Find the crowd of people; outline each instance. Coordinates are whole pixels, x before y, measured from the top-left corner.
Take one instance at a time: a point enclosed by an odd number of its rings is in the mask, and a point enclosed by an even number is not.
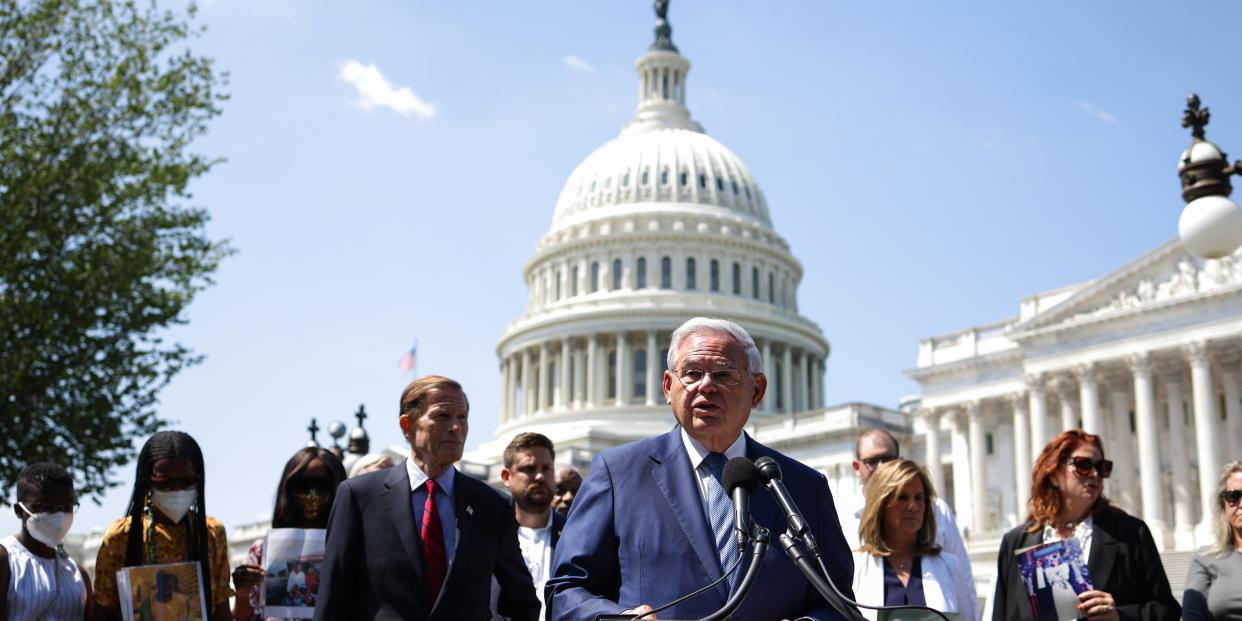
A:
[[[737,544],[733,507],[721,475],[730,458],[772,459],[818,544],[831,583],[869,619],[882,618],[874,606],[925,606],[966,619],[1033,619],[1032,598],[1017,556],[1033,547],[1059,541],[1077,543],[1091,586],[1067,600],[1077,617],[1102,621],[1242,618],[1242,462],[1230,462],[1219,476],[1213,543],[1194,556],[1180,606],[1173,595],[1152,534],[1144,522],[1111,504],[1103,490],[1114,464],[1105,457],[1105,439],[1079,430],[1063,431],[1043,448],[1032,469],[1028,515],[1003,538],[996,562],[993,592],[978,606],[974,574],[956,521],[923,466],[901,456],[899,440],[886,429],[867,430],[858,438],[853,466],[863,492],[859,507],[837,507],[823,475],[744,434],[751,410],[763,400],[768,386],[753,339],[738,325],[724,320],[695,317],[673,332],[662,390],[677,423],[665,434],[598,453],[585,478],[573,466],[557,463],[553,442],[541,433],[519,433],[504,451],[500,482],[507,494],[457,471],[469,428],[469,403],[461,384],[442,376],[424,376],[407,385],[399,399],[398,424],[410,447],[409,459],[396,463],[383,454],[360,459],[348,471],[332,451],[304,447],[288,460],[277,484],[271,528],[325,530],[323,558],[288,563],[281,603],[312,609],[315,621],[351,619],[592,620],[598,615],[627,614],[649,618],[702,618],[722,607],[750,563]],[[15,509],[22,530],[0,541],[0,620],[120,620],[126,607],[118,595],[117,571],[127,567],[198,562],[207,621],[269,619],[264,539],[253,542],[245,562],[230,569],[224,527],[206,511],[204,457],[196,441],[184,432],[164,431],[152,435],[140,450],[128,510],[104,532],[93,581],[59,546],[72,524],[77,502],[72,473],[54,464],[31,464],[18,477]],[[783,553],[763,555],[752,593],[733,613],[731,619],[842,619]],[[758,492],[750,500],[751,519],[777,533],[785,530],[785,514],[770,495]],[[687,600],[677,598],[719,580],[719,584]]]

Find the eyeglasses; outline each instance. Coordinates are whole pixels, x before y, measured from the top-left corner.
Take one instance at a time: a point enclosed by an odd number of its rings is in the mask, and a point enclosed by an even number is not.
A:
[[[885,454],[886,455],[879,455],[866,458],[859,460],[868,467],[873,469],[882,464],[898,459],[898,456]]]
[[[1074,467],[1074,473],[1081,477],[1086,477],[1090,476],[1093,470],[1097,472],[1100,478],[1108,478],[1112,472],[1113,466],[1113,462],[1109,460],[1103,459],[1097,461],[1087,457],[1071,457],[1061,463]]]
[[[712,383],[719,386],[737,386],[745,372],[737,369],[720,369],[708,371],[700,369],[684,368],[675,370],[673,374],[686,388],[690,388],[700,383],[710,376]]]
[[[1226,490],[1221,492],[1220,497],[1228,506],[1237,506],[1241,500],[1242,502],[1242,490]]]

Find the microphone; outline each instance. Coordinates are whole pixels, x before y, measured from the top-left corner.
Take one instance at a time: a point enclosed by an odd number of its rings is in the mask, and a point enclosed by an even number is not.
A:
[[[754,463],[744,457],[735,457],[725,464],[722,475],[722,484],[727,494],[732,497],[735,511],[735,530],[737,534],[739,552],[743,552],[750,537],[750,518],[749,501],[759,480],[759,475]]]
[[[787,518],[789,526],[788,533],[794,537],[803,541],[810,553],[817,558],[819,557],[818,545],[805,520],[781,480],[781,468],[770,456],[763,456],[754,462],[760,480],[768,489]]]

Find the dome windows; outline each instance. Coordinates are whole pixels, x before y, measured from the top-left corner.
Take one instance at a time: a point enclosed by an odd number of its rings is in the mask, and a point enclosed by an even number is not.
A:
[[[622,287],[622,263],[621,259],[615,259],[612,264],[612,290],[620,290]]]
[[[696,260],[692,257],[686,259],[686,290],[696,290]]]
[[[600,264],[597,262],[592,262],[590,269],[590,287],[589,289],[590,293],[596,293],[599,289]]]
[[[579,293],[579,269],[578,265],[573,265],[571,268],[571,274],[570,287],[571,295],[576,297]]]
[[[700,173],[698,176],[699,187],[702,189],[706,189],[707,185],[706,184],[706,175]]]
[[[719,192],[723,192],[724,188],[724,184],[722,179],[718,177],[716,179],[716,183],[717,191]]]
[[[668,177],[669,172],[666,166],[660,173],[660,183],[663,185],[667,185],[669,181]]]
[[[667,256],[661,258],[661,281],[660,288],[665,289],[672,289],[672,265],[671,258]]]
[[[719,279],[719,261],[715,259],[710,260],[709,281],[710,291],[715,292],[720,292]]]
[[[638,257],[636,264],[636,289],[645,289],[647,285],[647,263],[645,257]]]
[[[680,174],[680,185],[685,186],[688,184],[688,173],[683,170]]]
[[[752,298],[757,300],[760,299],[760,279],[758,267],[752,267]]]
[[[741,268],[739,263],[735,262],[732,265],[732,293],[735,295],[742,295],[741,286]]]
[[[736,181],[731,181],[732,189],[732,191],[735,196],[739,194],[739,190],[738,185]]]
[[[628,187],[630,182],[630,172],[627,170],[624,174],[622,181],[622,187]]]
[[[644,169],[641,175],[640,182],[643,186],[648,185],[649,179],[649,171],[646,169]]]

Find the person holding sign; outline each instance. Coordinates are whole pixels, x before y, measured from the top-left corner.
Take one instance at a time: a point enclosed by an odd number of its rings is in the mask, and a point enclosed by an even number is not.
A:
[[[176,431],[162,431],[155,434],[145,443],[139,454],[136,474],[127,517],[115,521],[104,534],[96,562],[95,619],[118,621],[122,619],[116,572],[124,568],[197,561],[203,584],[202,600],[206,602],[209,621],[229,621],[228,599],[233,593],[229,586],[228,546],[224,526],[205,512],[204,463],[200,447],[190,435]]]
[[[1077,595],[1077,614],[1092,620],[1142,619],[1146,621],[1178,620],[1182,611],[1173,596],[1152,535],[1144,522],[1111,505],[1103,493],[1103,482],[1111,473],[1114,464],[1105,458],[1100,436],[1075,429],[1061,432],[1042,450],[1033,467],[1029,512],[1026,521],[1004,535],[999,553],[993,616],[995,621],[1033,619],[1032,606],[1016,554],[1037,545],[1075,538],[1080,545],[1093,588]]]
[[[272,520],[272,528],[323,529],[327,527],[329,513],[338,485],[348,477],[340,460],[331,451],[316,447],[306,447],[296,452],[285,465],[277,491]],[[265,572],[263,568],[264,540],[260,539],[251,544],[246,562],[233,570],[233,579],[238,595],[235,600],[233,614],[234,621],[260,621],[266,618],[263,613]],[[298,582],[304,590],[310,586],[305,572],[300,572],[301,578],[296,581],[290,576],[286,589]]]
[[[972,581],[960,570],[961,564],[955,555],[945,552],[937,542],[937,521],[933,505],[935,491],[926,472],[913,461],[898,458],[880,465],[871,475],[868,485],[864,487],[866,498],[859,525],[860,546],[854,555],[854,575],[853,588],[859,603],[871,605],[910,605],[927,606],[940,611],[973,618],[975,596]],[[877,619],[877,610],[859,609],[866,618]]]

